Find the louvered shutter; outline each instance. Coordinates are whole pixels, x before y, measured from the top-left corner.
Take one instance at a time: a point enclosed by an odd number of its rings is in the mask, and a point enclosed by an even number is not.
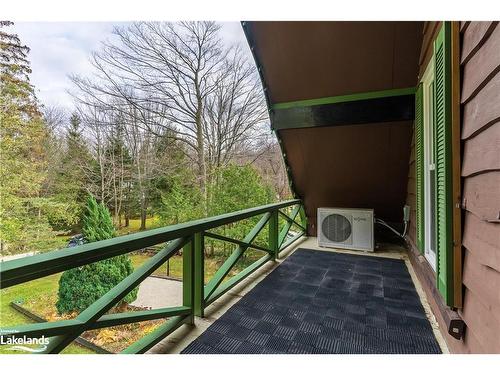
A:
[[[425,241],[424,238],[425,229],[424,224],[424,151],[423,122],[423,86],[421,83],[417,89],[415,96],[415,128],[414,132],[415,136],[415,168],[416,190],[416,237],[417,247],[423,254]]]
[[[452,266],[453,262],[452,229],[452,192],[451,125],[451,55],[450,51],[451,35],[451,22],[443,22],[443,25],[435,41],[434,47],[435,69],[435,143],[434,147],[436,168],[436,232],[437,262],[436,266],[437,280],[437,286],[445,301],[449,305],[453,305],[453,283]]]

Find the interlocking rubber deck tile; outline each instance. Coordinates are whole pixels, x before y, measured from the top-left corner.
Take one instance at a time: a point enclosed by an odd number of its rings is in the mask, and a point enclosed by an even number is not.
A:
[[[182,351],[186,354],[254,354],[277,353],[310,354],[370,354],[383,353],[416,354],[437,354],[441,352],[404,261],[400,260],[303,249],[298,249]]]

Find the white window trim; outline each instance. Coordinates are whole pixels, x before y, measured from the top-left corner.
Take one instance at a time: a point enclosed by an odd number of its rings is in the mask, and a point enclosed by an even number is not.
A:
[[[432,85],[435,80],[434,59],[433,57],[427,66],[421,81],[423,88],[423,134],[424,190],[424,254],[426,259],[429,263],[434,271],[436,271],[436,255],[437,251],[431,242],[431,236],[435,229],[432,225],[432,216],[436,212],[432,213],[431,190],[436,188],[431,186],[429,175],[431,171],[435,169],[433,150],[434,142],[434,128],[432,125],[434,121],[433,117],[434,115],[433,100],[434,94],[432,91]]]

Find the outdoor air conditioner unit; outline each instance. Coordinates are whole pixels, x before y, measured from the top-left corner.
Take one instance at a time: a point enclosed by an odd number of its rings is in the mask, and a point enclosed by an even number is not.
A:
[[[347,249],[370,251],[374,251],[374,209],[325,208],[318,208],[318,233],[317,235],[319,247],[329,247]]]

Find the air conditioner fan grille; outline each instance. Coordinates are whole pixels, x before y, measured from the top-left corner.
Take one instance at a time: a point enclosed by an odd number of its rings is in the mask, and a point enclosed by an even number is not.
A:
[[[344,216],[339,214],[331,214],[323,219],[322,224],[322,232],[325,237],[329,240],[333,242],[343,242],[347,240],[351,235],[352,231],[352,226],[348,219]]]

